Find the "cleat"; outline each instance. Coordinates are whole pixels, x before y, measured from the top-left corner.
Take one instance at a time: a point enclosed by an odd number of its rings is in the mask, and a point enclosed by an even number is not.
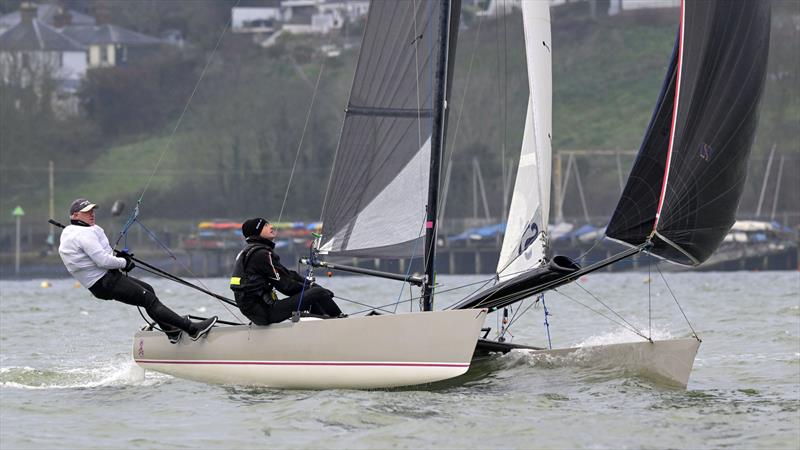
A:
[[[199,322],[192,324],[193,331],[189,335],[192,340],[195,341],[206,335],[210,329],[214,326],[217,320],[217,315]]]

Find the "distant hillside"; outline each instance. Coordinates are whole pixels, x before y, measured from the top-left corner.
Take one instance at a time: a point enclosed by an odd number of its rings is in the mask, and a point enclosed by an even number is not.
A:
[[[358,50],[346,50],[340,58],[326,60],[307,128],[303,131],[322,59],[314,50],[328,40],[293,37],[268,50],[255,46],[247,37],[227,34],[173,137],[178,118],[164,124],[160,135],[126,139],[125,145],[110,144],[85,167],[63,164],[57,171],[57,209],[80,194],[110,205],[116,198],[134,204],[163,154],[163,158],[145,196],[143,209],[148,218],[195,219],[224,216],[236,218],[257,214],[278,217],[302,136],[302,146],[283,218],[318,219]],[[661,10],[590,19],[583,3],[553,8],[554,150],[596,149],[637,150],[658,95],[674,43],[677,21],[677,10]],[[478,157],[486,182],[492,215],[501,216],[502,161],[515,160],[520,145],[527,93],[520,14],[499,18],[473,18],[459,36],[448,142],[454,163],[447,217],[459,217],[472,215],[472,159]],[[773,144],[783,153],[800,153],[800,111],[797,45],[800,2],[775,1],[769,73],[754,154],[763,156]],[[606,214],[619,192],[615,161],[578,162],[597,214]],[[41,188],[3,196],[1,209],[8,210],[23,199],[29,213],[44,219],[46,212],[46,173],[37,170]],[[785,177],[786,207],[797,209],[797,174]],[[631,160],[623,161],[626,171]]]

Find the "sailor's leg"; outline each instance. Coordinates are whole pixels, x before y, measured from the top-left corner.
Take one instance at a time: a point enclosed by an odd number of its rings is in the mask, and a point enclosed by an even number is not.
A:
[[[180,316],[160,302],[150,285],[134,278],[129,276],[120,276],[116,283],[114,284],[111,298],[126,304],[143,307],[146,311],[148,315],[160,325],[166,325],[177,328],[190,333],[194,331],[191,321],[186,317]]]
[[[293,312],[298,310],[298,301],[300,297],[300,294],[296,294],[287,298],[275,301],[269,309],[269,323],[276,323],[281,322],[290,318]],[[307,310],[304,300],[304,305],[301,305],[299,310],[302,311]]]
[[[315,286],[306,290],[304,296],[304,304],[307,303],[313,306],[311,310],[317,314],[327,315],[331,317],[337,317],[343,313],[334,300],[332,292],[319,286]]]
[[[153,287],[147,283],[141,280],[128,276],[127,275],[126,279],[138,285],[142,288],[150,292],[155,296],[155,292]],[[151,317],[158,325],[163,331],[168,332],[179,332],[180,329],[167,323],[161,322],[157,320],[151,316]]]
[[[256,325],[267,325],[271,323],[270,318],[270,309],[262,299],[258,298],[250,298],[244,297],[238,303],[241,312]]]

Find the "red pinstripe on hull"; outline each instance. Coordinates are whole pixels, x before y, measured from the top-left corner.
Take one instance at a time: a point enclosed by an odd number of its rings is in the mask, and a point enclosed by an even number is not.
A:
[[[268,361],[200,361],[174,360],[148,360],[138,359],[134,362],[144,364],[191,364],[220,365],[264,365],[287,366],[354,366],[409,367],[469,367],[469,363],[393,363],[389,362],[385,363],[347,362],[340,363],[330,362],[290,362]]]

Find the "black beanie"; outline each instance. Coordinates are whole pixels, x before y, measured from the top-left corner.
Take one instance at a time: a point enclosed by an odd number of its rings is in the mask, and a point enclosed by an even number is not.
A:
[[[242,233],[245,238],[260,235],[261,232],[265,225],[269,223],[266,219],[262,218],[253,218],[245,221],[242,225]]]

